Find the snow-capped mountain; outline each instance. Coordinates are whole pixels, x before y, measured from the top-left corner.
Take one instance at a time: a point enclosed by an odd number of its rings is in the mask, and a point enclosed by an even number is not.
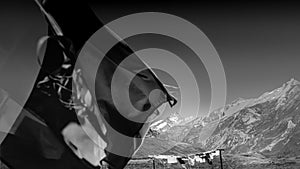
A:
[[[204,122],[208,123],[213,121],[218,120],[225,116],[229,116],[245,108],[245,107],[249,107],[262,103],[269,101],[278,99],[278,104],[277,108],[278,108],[285,103],[283,103],[285,99],[285,98],[289,91],[290,90],[294,87],[300,84],[298,81],[292,78],[291,80],[285,83],[280,87],[270,92],[266,92],[259,97],[258,98],[254,98],[248,99],[238,98],[231,103],[223,107],[211,112],[208,116],[203,119]]]
[[[156,130],[158,133],[156,138],[162,140],[176,142],[179,144],[187,144],[193,147],[201,148],[207,150],[218,148],[225,148],[226,153],[240,154],[243,153],[259,153],[268,156],[291,156],[300,155],[300,82],[294,79],[291,79],[280,87],[272,91],[263,94],[257,98],[249,99],[244,99],[240,98],[227,105],[212,112],[205,117],[192,119],[187,123],[173,123],[165,121],[159,122],[161,124],[167,122],[166,126],[162,125],[164,129]]]
[[[226,148],[229,153],[247,153],[258,152],[268,156],[289,156],[300,155],[300,83],[292,78],[290,81],[286,83],[281,87],[273,91],[265,93],[257,99],[252,100],[247,106],[231,115],[221,119],[218,123],[216,129],[212,135],[205,141],[205,149],[212,149],[218,147]]]
[[[194,118],[193,116],[187,117],[183,117],[177,112],[176,112],[172,114],[168,118],[161,120],[159,120],[151,124],[150,128],[150,132],[154,131],[157,132],[161,133],[166,132],[170,129],[175,126],[184,125],[187,123],[191,122]]]
[[[163,120],[158,120],[160,121],[155,122],[150,126],[152,130],[158,131],[162,131],[163,132],[170,128],[170,127],[174,127],[172,126],[179,124],[182,118],[179,114],[180,113],[175,112],[174,114],[171,114],[171,116]]]

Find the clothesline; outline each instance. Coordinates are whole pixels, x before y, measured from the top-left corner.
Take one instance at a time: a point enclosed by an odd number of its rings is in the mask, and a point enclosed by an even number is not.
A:
[[[221,165],[221,169],[223,168],[222,164],[222,160],[221,151],[224,151],[224,149],[215,149],[217,150],[212,150],[204,152],[192,154],[184,155],[149,155],[148,157],[140,158],[132,158],[132,160],[153,160],[153,168],[155,169],[155,160],[161,161],[164,164],[173,164],[177,163],[181,164],[182,167],[186,169],[185,164],[189,164],[189,165],[193,166],[197,163],[204,163],[206,162],[210,164],[211,166],[212,162],[212,159],[217,156],[221,157],[220,158]]]
[[[148,157],[140,158],[132,158],[135,159],[147,159],[156,158],[161,159],[169,157],[185,158],[187,158],[191,156],[205,156],[207,154],[211,154],[213,156],[218,156],[220,155],[220,151],[224,151],[224,149],[215,149],[217,150],[212,150],[204,152],[191,154],[181,156],[179,155],[148,155]]]

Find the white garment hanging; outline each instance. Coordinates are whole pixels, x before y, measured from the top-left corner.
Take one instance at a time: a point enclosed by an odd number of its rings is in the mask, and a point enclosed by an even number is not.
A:
[[[211,152],[209,155],[210,160],[211,158],[211,161],[214,157]]]
[[[200,163],[205,163],[205,159],[204,158],[200,158]]]
[[[195,164],[195,159],[191,157],[188,157],[188,161],[191,166],[194,166]]]
[[[199,156],[195,156],[195,161],[197,162],[201,162],[201,158]]]
[[[167,163],[172,164],[177,163],[177,157],[175,156],[168,156],[167,159]]]

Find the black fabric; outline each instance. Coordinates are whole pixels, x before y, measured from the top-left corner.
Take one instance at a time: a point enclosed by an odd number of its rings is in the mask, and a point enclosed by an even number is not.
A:
[[[208,164],[212,165],[212,159],[210,157],[209,153],[206,153],[205,158],[204,156],[205,160],[209,163]]]
[[[93,12],[85,1],[81,0],[77,1],[69,0],[46,0],[43,6],[45,7],[46,11],[50,13],[63,31],[64,36],[71,40],[74,46],[75,51],[77,52],[81,49],[84,44],[93,33],[103,26],[103,24],[97,17]]]
[[[1,160],[11,169],[73,169],[95,169],[97,168],[92,166],[83,160],[79,160],[74,153],[66,148],[63,144],[48,127],[28,117],[24,117],[18,128],[14,134],[8,134],[4,140],[1,145]],[[44,153],[50,153],[53,155],[48,156]],[[21,112],[24,113],[25,109]]]
[[[177,161],[181,164],[185,164],[184,160],[181,159],[183,158],[177,158]]]
[[[63,48],[56,41],[50,40],[48,42],[41,70],[39,73],[33,89],[23,109],[33,112],[47,124],[47,130],[53,133],[54,138],[64,147],[62,155],[59,159],[46,159],[41,153],[41,147],[37,146],[40,140],[36,135],[32,135],[41,126],[27,127],[35,124],[34,121],[24,122],[20,125],[18,133],[14,135],[9,134],[5,139],[1,145],[1,160],[12,169],[69,169],[88,169],[97,168],[99,167],[94,167],[84,160],[78,158],[65,143],[61,131],[70,122],[78,122],[77,116],[73,109],[68,109],[59,101],[57,93],[54,87],[47,88],[47,90],[37,87],[39,82],[45,78],[50,73],[58,73],[63,60]],[[75,54],[79,52],[82,46],[92,34],[102,26],[102,24],[84,2],[74,1],[47,0],[43,5],[47,11],[53,16],[61,28],[67,38],[58,40],[66,44],[71,41],[72,43],[72,52]],[[50,25],[48,35],[51,36],[55,35]],[[74,56],[72,61],[74,66],[76,55],[71,55]],[[70,97],[70,93],[65,93],[66,97]],[[30,137],[22,137],[25,135],[32,136]],[[71,82],[67,86],[71,88]],[[72,71],[66,72],[70,74]],[[71,46],[67,47],[71,49]]]
[[[68,107],[61,101],[71,99],[71,92],[65,89],[59,96],[57,89],[53,80],[46,83],[40,84],[47,76],[54,76],[58,74],[70,78],[65,87],[72,90],[72,81],[71,77],[78,54],[84,44],[93,33],[103,26],[100,20],[94,14],[87,4],[82,1],[64,0],[47,0],[42,3],[45,9],[55,20],[62,30],[64,36],[53,40],[48,41],[42,65],[42,69],[39,73],[33,89],[24,107],[28,111],[32,112],[46,123],[47,128],[62,146],[64,151],[59,159],[47,159],[41,155],[41,149],[38,145],[40,141],[36,135],[29,137],[29,141],[23,137],[15,135],[9,135],[1,146],[1,151],[5,152],[1,155],[1,159],[13,169],[26,169],[45,168],[58,169],[62,168],[67,169],[84,169],[97,168],[92,166],[84,160],[79,159],[65,143],[61,132],[69,123],[74,122],[79,124],[79,120],[73,107]],[[119,132],[130,137],[139,137],[139,132],[144,123],[139,123],[133,122],[125,118],[118,112],[114,106],[104,100],[99,96],[97,101],[100,108],[106,110],[103,115],[110,125]],[[120,42],[110,50],[101,64],[99,68],[107,68],[108,64],[104,60],[111,59],[117,64],[134,52],[124,43]],[[109,164],[109,169],[123,169],[131,158],[117,155],[106,151],[107,156],[104,160]],[[169,101],[171,100],[176,101],[167,92],[162,84],[152,72],[148,69],[148,73],[152,75],[155,80],[157,87],[165,92]],[[63,53],[68,55],[69,61],[71,67],[66,70],[61,69],[62,64],[65,62]],[[32,134],[34,129],[32,127],[20,133]],[[55,36],[55,32],[49,24],[49,36]],[[105,70],[110,71],[107,75],[112,75],[115,70],[114,67]],[[107,78],[110,84],[112,76],[99,78]],[[132,148],[134,145],[123,145]],[[25,123],[21,125],[29,125]],[[99,128],[99,126],[94,127]]]

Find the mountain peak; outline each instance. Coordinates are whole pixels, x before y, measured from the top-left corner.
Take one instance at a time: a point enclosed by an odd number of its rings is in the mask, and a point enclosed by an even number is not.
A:
[[[293,78],[291,78],[291,79],[283,84],[281,88],[278,89],[282,89],[280,90],[287,92],[288,90],[297,86],[300,85],[300,82],[296,80]]]
[[[299,85],[300,83],[300,82],[296,80],[293,78],[292,78],[287,82],[285,84],[290,86],[295,85]]]

